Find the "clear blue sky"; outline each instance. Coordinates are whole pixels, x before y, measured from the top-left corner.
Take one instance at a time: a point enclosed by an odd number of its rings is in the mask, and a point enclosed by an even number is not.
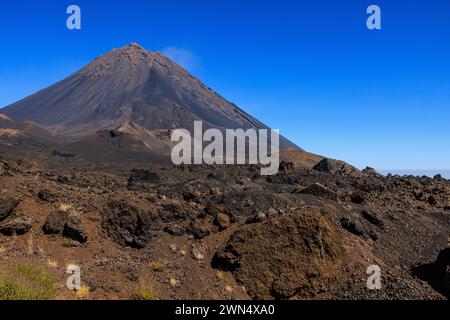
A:
[[[335,0],[247,1],[243,0],[185,1],[91,1],[78,0],[2,1],[0,9],[0,108],[68,76],[100,54],[134,41],[151,50],[164,51],[229,100],[237,104],[309,151],[347,161],[360,167],[369,165],[379,169],[450,169],[450,0]],[[80,5],[82,12],[82,31],[69,31],[66,27],[66,7],[71,4]],[[366,27],[366,8],[371,4],[380,5],[382,12],[382,31],[369,31]]]

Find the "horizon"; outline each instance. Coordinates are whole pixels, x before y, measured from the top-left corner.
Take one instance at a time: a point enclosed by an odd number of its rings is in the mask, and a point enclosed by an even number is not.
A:
[[[347,162],[359,168],[369,166],[381,171],[450,171],[447,160],[450,156],[450,129],[448,125],[450,100],[450,43],[442,40],[450,31],[450,3],[443,0],[432,1],[434,5],[421,0],[413,3],[376,1],[382,10],[382,30],[369,31],[365,26],[367,2],[350,2],[344,7],[335,1],[319,1],[314,4],[301,4],[285,1],[278,8],[264,3],[255,7],[247,2],[234,12],[236,1],[216,3],[216,7],[201,0],[189,5],[175,0],[167,4],[139,4],[126,8],[102,0],[94,4],[85,1],[76,1],[82,9],[82,31],[69,31],[65,26],[67,2],[51,6],[48,0],[37,4],[24,1],[6,5],[0,16],[0,38],[14,50],[3,50],[0,56],[0,114],[1,109],[69,76],[98,56],[134,41],[148,50],[162,52],[187,70],[226,99],[273,128],[278,128],[283,135],[307,151]],[[410,21],[411,16],[420,17],[420,22]],[[22,10],[23,3],[28,3],[26,11]],[[192,19],[192,24],[179,29]],[[165,22],[171,14],[170,25]],[[147,19],[146,13],[150,13],[152,19]],[[156,10],[160,15],[151,15]]]

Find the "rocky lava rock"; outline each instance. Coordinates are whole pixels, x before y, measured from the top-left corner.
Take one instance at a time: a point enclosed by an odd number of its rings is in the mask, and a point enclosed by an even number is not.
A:
[[[62,234],[63,236],[79,242],[83,243],[87,241],[88,237],[83,225],[79,216],[75,214],[69,214],[65,212],[60,211],[56,211],[50,213],[47,217],[46,221],[42,229],[45,234]]]
[[[142,248],[146,246],[153,236],[157,234],[160,228],[156,221],[156,217],[147,212],[141,210],[130,204],[125,200],[112,200],[108,205],[105,211],[102,225],[110,237],[116,242],[124,246],[128,246],[136,248]]]
[[[32,227],[32,221],[30,218],[26,217],[19,217],[7,222],[0,225],[0,233],[9,236],[11,236],[15,234],[18,235],[22,235],[27,233]]]
[[[338,261],[343,255],[343,250],[341,236],[337,230],[332,229],[326,218],[318,214],[302,212],[296,214],[288,215],[266,222],[248,225],[235,232],[223,248],[218,251],[213,260],[213,266],[219,268],[232,271],[239,283],[245,286],[249,295],[256,299],[287,299],[299,294],[305,297],[313,297],[320,291],[324,289],[325,279],[335,272],[338,267]]]

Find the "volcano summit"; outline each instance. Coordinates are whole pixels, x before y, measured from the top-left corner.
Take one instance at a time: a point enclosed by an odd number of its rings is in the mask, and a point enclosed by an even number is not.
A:
[[[192,130],[194,121],[202,120],[205,127],[221,129],[267,129],[267,126],[226,100],[161,53],[148,51],[137,44],[133,43],[122,48],[113,50],[99,57],[82,69],[63,80],[35,94],[5,108],[1,112],[17,121],[32,121],[46,128],[55,134],[77,140],[103,130],[115,130],[125,127],[150,134],[156,130],[169,130],[177,128]],[[299,148],[294,144],[281,136],[280,148]]]

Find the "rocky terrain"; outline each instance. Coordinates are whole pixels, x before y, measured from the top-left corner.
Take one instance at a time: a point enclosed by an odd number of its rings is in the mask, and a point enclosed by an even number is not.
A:
[[[12,144],[0,143],[0,271],[16,263],[43,267],[56,281],[55,299],[131,299],[144,290],[147,299],[445,299],[449,297],[450,181],[438,177],[382,176],[370,169],[360,171],[332,160],[324,159],[312,168],[296,166],[289,162],[282,162],[278,176],[260,177],[258,168],[253,166],[174,166],[170,164],[137,165],[125,164],[100,164],[41,151],[27,157],[17,157],[21,154]],[[66,288],[66,267],[72,263],[81,267],[83,291],[71,291]],[[378,264],[382,271],[382,290],[366,290],[367,267]]]
[[[0,111],[0,139],[0,299],[367,299],[448,299],[450,287],[450,181],[441,177],[383,176],[369,168],[361,171],[342,161],[331,160],[304,151],[282,136],[280,143],[282,161],[278,175],[261,177],[258,166],[174,166],[169,160],[172,130],[176,128],[192,129],[193,121],[202,120],[206,128],[215,127],[220,130],[238,128],[264,129],[268,127],[226,100],[164,56],[132,44],[101,56],[81,70],[64,80]],[[67,289],[67,266],[80,267],[82,287],[74,291]],[[381,269],[381,290],[367,290],[368,267],[376,265]]]

